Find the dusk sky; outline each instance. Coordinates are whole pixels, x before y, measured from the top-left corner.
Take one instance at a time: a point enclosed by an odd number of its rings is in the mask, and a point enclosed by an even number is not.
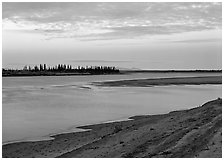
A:
[[[102,65],[117,66],[123,68],[158,69],[221,69],[222,59],[222,7],[221,3],[169,3],[165,2],[155,3],[130,3],[126,2],[122,3],[80,3],[76,2],[70,3],[8,3],[4,2],[2,11],[3,33],[3,58],[2,63],[3,67],[21,68],[25,65],[32,65],[43,63],[54,65],[58,63],[63,63],[75,65]]]

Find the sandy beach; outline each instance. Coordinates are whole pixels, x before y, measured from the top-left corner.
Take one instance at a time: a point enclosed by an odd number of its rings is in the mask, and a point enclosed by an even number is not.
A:
[[[100,124],[78,127],[84,129],[92,129],[84,132],[60,134],[53,136],[53,140],[33,142],[22,142],[4,145],[2,152],[4,157],[84,157],[153,157],[221,157],[222,155],[221,143],[222,145],[222,100],[218,99],[206,103],[203,105],[188,110],[174,111],[167,114],[155,115],[146,115],[131,117],[129,118],[133,120],[126,121]]]

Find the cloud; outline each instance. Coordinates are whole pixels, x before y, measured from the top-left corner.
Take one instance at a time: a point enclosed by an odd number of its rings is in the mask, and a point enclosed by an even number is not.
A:
[[[216,42],[220,42],[220,44],[222,40],[217,38],[213,38],[215,39],[191,39],[185,40],[173,41],[171,42],[178,43],[205,43]]]
[[[81,40],[117,39],[122,39],[137,38],[141,36],[153,35],[170,34],[185,32],[198,31],[216,29],[221,29],[222,23],[222,8],[221,3],[165,3],[151,3],[147,2],[123,3],[80,3],[76,2],[70,3],[40,3],[42,2],[34,3],[26,3],[22,2],[18,3],[9,3],[3,2],[3,30],[31,30],[35,32],[44,34],[47,39],[58,38],[73,38]]]

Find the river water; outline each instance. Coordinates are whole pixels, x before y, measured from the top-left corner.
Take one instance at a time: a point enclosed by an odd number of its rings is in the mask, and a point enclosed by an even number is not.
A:
[[[100,123],[110,121],[127,119],[128,117],[136,115],[166,113],[170,111],[190,108],[198,106],[208,101],[222,96],[222,92],[221,85],[214,85],[170,86],[144,87],[98,87],[90,85],[90,82],[97,81],[142,78],[175,77],[217,75],[212,73],[208,74],[176,73],[137,73],[139,74],[121,75],[73,76],[55,77],[4,77],[2,83],[2,131],[3,143],[19,141],[38,140],[48,139],[50,135],[60,133],[75,131],[80,131],[75,127],[82,125]]]

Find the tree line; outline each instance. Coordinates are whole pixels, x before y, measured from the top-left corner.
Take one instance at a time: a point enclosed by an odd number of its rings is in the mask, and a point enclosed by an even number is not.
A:
[[[119,69],[113,66],[88,66],[82,67],[84,66],[79,66],[75,68],[72,67],[72,65],[64,64],[58,64],[54,66],[49,66],[45,64],[39,64],[41,65],[36,65],[32,67],[27,65],[22,68],[24,69],[2,69],[3,73],[3,75],[8,75],[12,74],[14,75],[18,74],[22,75],[27,74],[40,74],[44,75],[50,73],[73,73],[97,74],[106,74],[119,73]]]

